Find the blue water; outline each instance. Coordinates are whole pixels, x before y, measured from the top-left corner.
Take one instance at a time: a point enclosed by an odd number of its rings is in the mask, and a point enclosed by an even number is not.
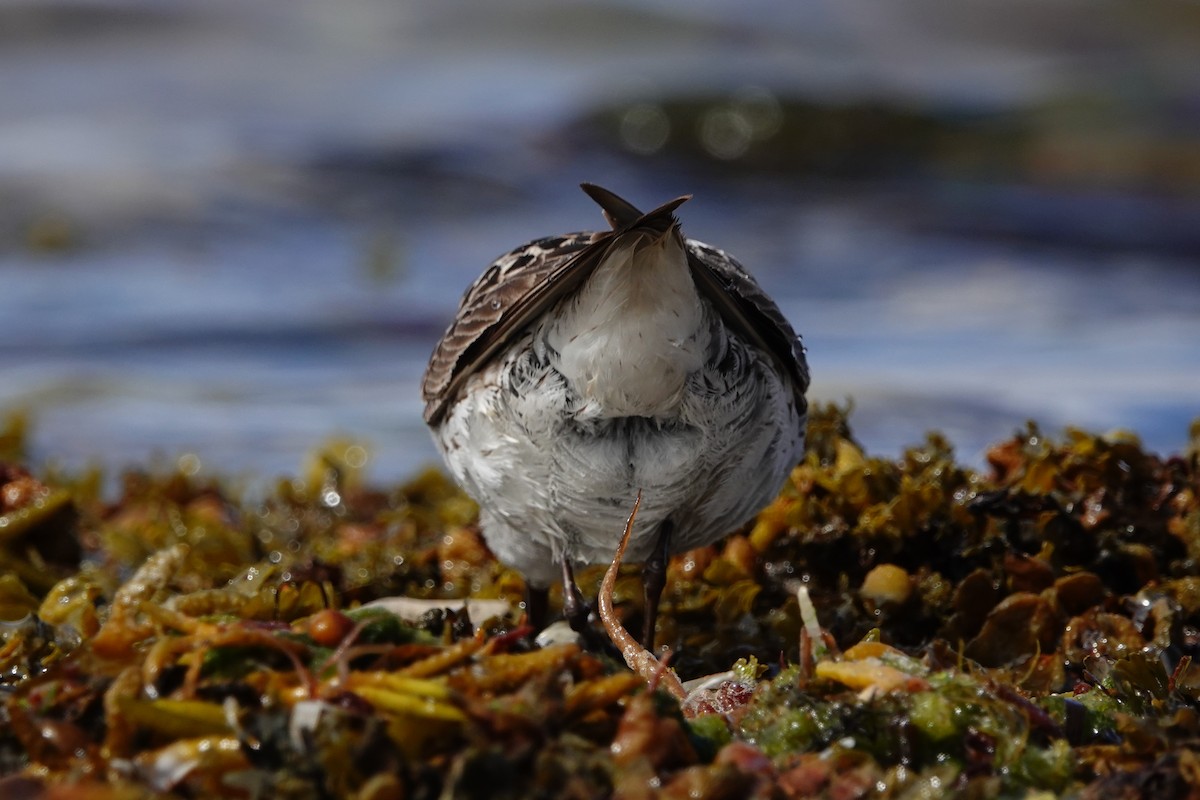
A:
[[[263,476],[296,472],[306,452],[334,434],[368,443],[373,477],[396,480],[437,459],[421,421],[418,385],[426,358],[467,284],[497,255],[530,238],[603,224],[593,204],[576,188],[579,180],[599,181],[646,207],[688,191],[696,196],[679,212],[687,234],[734,252],[757,276],[806,338],[817,399],[855,400],[854,429],[872,451],[892,456],[934,427],[946,431],[969,463],[1032,417],[1051,428],[1134,429],[1154,450],[1178,450],[1200,405],[1200,205],[1191,197],[1126,188],[1034,190],[1012,175],[975,183],[897,176],[846,182],[757,173],[668,155],[635,158],[611,143],[573,136],[575,121],[610,102],[657,93],[737,90],[748,85],[810,97],[873,97],[922,106],[1022,108],[1052,91],[1128,85],[1094,69],[1090,41],[1116,34],[1099,16],[1077,31],[1055,10],[1038,11],[1079,35],[1053,43],[1022,39],[990,15],[944,17],[916,0],[881,9],[856,3],[703,3],[684,13],[653,1],[608,5],[523,2],[500,11],[479,0],[419,10],[380,0],[345,3],[259,2],[49,4],[30,0],[0,8],[0,40],[0,410],[27,409],[33,417],[32,459],[61,465],[170,463],[186,454],[213,470]],[[1150,34],[1123,43],[1142,98],[1160,66]],[[65,221],[66,248],[31,247],[32,229]],[[1195,100],[1200,79],[1182,62],[1162,83]],[[942,22],[931,34],[922,23],[931,13]]]

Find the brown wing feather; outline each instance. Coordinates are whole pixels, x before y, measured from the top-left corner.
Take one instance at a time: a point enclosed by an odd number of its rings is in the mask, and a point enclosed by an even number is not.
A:
[[[605,218],[613,229],[617,229],[631,225],[639,219],[644,213],[624,199],[609,190],[594,184],[585,182],[580,184],[581,188],[595,202],[600,205]]]
[[[534,241],[500,257],[468,288],[461,301],[458,313],[435,348],[423,379],[422,392],[426,405],[424,415],[427,423],[436,425],[461,382],[495,350],[509,332],[532,321],[531,309],[539,307],[538,300],[559,293],[550,291],[561,282],[562,274],[603,235],[591,232],[579,232]]]

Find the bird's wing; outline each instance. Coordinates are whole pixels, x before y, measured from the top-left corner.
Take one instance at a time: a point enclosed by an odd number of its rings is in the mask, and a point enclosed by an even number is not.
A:
[[[540,239],[516,249],[496,260],[464,294],[457,316],[435,348],[423,379],[424,419],[430,425],[438,424],[461,385],[476,371],[482,368],[508,341],[511,336],[533,322],[554,304],[576,290],[603,260],[612,245],[624,237],[644,231],[664,231],[678,223],[672,212],[690,196],[679,197],[643,214],[631,204],[599,186],[583,184],[584,191],[600,205],[614,230],[599,232],[581,232]]]
[[[571,269],[597,251],[597,242],[604,235],[591,232],[578,232],[535,240],[498,258],[465,292],[456,316],[435,348],[423,379],[422,389],[427,423],[436,425],[462,382],[491,357],[511,333],[525,326],[552,303],[571,289],[591,270]]]
[[[688,261],[700,290],[716,307],[726,322],[745,338],[773,356],[782,368],[791,376],[799,411],[807,407],[804,395],[810,381],[804,346],[801,339],[776,305],[740,263],[723,251],[690,238],[687,242]]]

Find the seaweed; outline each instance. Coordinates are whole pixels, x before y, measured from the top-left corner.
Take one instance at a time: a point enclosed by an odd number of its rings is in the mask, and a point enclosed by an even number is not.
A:
[[[21,465],[25,421],[7,423],[0,469],[0,796],[9,797],[686,797],[730,798],[960,796],[1186,797],[1200,791],[1200,422],[1174,457],[1151,454],[1131,434],[1045,433],[1032,423],[990,449],[984,471],[964,467],[937,433],[893,460],[871,456],[854,439],[845,408],[813,408],[809,452],[774,502],[722,543],[673,557],[657,633],[672,655],[640,678],[609,654],[568,642],[538,644],[522,613],[522,577],[495,561],[478,533],[475,507],[442,474],[430,471],[392,488],[368,485],[347,442],[318,449],[301,480],[282,480],[261,496],[246,496],[236,483],[180,468],[125,473],[115,497],[104,497],[100,475],[38,472]],[[640,625],[642,611],[636,564],[611,568],[605,608],[614,626]],[[581,572],[584,588],[599,586],[603,566]]]

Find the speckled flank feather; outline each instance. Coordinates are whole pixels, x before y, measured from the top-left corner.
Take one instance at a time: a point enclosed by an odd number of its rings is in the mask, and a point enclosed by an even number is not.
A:
[[[772,498],[803,450],[808,372],[801,344],[782,314],[739,264],[721,251],[682,237],[673,213],[684,197],[645,214],[603,189],[588,187],[615,229],[539,240],[499,258],[465,294],[459,314],[434,352],[423,384],[427,420],[456,479],[480,504],[483,533],[496,555],[542,587],[557,579],[560,556],[581,563],[608,562],[621,535],[630,504],[640,488],[644,498],[629,550],[631,560],[646,559],[659,526],[671,520],[673,551],[709,543],[747,520]]]

